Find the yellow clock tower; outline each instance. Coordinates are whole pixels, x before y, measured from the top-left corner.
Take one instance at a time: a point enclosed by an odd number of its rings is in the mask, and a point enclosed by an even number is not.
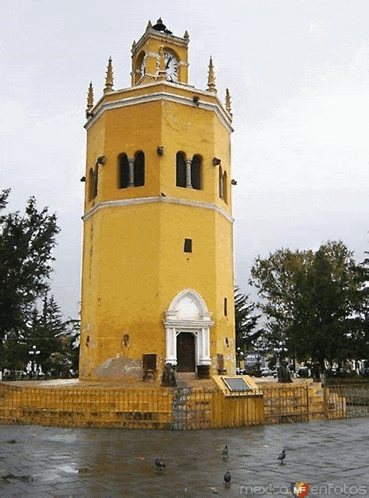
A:
[[[87,145],[84,215],[81,328],[80,374],[81,380],[135,380],[153,378],[159,380],[165,365],[170,363],[179,372],[192,372],[199,378],[221,373],[235,374],[235,349],[232,196],[230,136],[232,117],[228,89],[224,106],[218,98],[212,61],[210,57],[206,90],[196,89],[188,83],[188,32],[182,37],[174,36],[159,19],[154,26],[149,22],[143,37],[132,45],[131,87],[120,90],[113,89],[113,67],[109,59],[103,96],[94,104],[92,83],[89,88],[86,115]]]

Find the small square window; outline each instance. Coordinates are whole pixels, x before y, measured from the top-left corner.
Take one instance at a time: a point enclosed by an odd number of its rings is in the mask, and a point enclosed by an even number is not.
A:
[[[192,239],[187,239],[187,237],[184,241],[184,252],[191,253],[192,253]]]

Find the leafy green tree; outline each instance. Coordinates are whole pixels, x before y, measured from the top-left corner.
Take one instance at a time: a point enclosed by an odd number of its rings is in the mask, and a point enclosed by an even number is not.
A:
[[[63,321],[60,309],[53,296],[49,298],[45,295],[40,312],[35,306],[29,325],[16,338],[9,334],[4,342],[4,354],[5,358],[4,367],[11,371],[18,370],[25,370],[27,365],[32,361],[32,371],[37,371],[41,368],[42,372],[48,376],[55,377],[68,376],[71,369],[76,376],[78,372],[79,350],[79,320],[71,320]]]
[[[244,353],[253,346],[261,334],[262,330],[255,331],[260,315],[255,315],[256,308],[256,304],[249,301],[249,295],[245,294],[242,294],[239,288],[235,287],[234,297],[235,301],[235,317],[236,339],[236,349],[240,348]]]
[[[78,356],[79,346],[78,342],[79,320],[70,320],[64,322],[58,306],[53,297],[47,298],[49,287],[49,277],[52,271],[51,263],[55,260],[52,253],[56,243],[56,236],[59,232],[55,214],[49,214],[48,209],[37,210],[35,197],[31,197],[27,203],[24,216],[18,212],[6,213],[4,211],[7,205],[10,189],[0,191],[0,211],[5,213],[0,216],[0,279],[2,284],[0,288],[0,364],[11,370],[24,370],[31,358],[46,372],[53,372],[57,375],[73,366],[74,371],[78,371]],[[37,310],[42,299],[42,311]],[[29,355],[34,350],[40,353],[33,355]]]
[[[80,320],[74,319],[69,319],[64,324],[64,332],[62,337],[63,347],[63,353],[66,360],[65,361],[68,365],[69,370],[71,370],[75,376],[78,374],[79,364],[80,338]]]
[[[286,330],[290,327],[293,322],[293,314],[295,294],[295,286],[294,277],[298,269],[308,267],[311,263],[313,256],[313,251],[292,251],[288,249],[279,249],[275,253],[271,253],[268,258],[263,259],[259,256],[256,260],[251,270],[251,276],[249,283],[258,289],[258,295],[261,299],[257,306],[261,310],[266,321],[264,326],[263,339],[266,344],[266,348],[271,352],[277,352],[281,357],[285,356],[286,348]]]
[[[36,308],[33,311],[31,325],[26,337],[30,352],[33,348],[39,354],[34,354],[32,358],[37,365],[45,374],[49,374],[55,364],[52,354],[61,353],[63,348],[62,337],[65,329],[60,309],[53,296],[44,296],[42,310],[40,313]]]
[[[353,344],[353,331],[355,327],[355,310],[358,300],[360,285],[359,271],[352,254],[342,242],[328,242],[320,247],[318,251],[300,251],[280,250],[265,259],[258,258],[251,271],[251,283],[259,289],[257,294],[265,300],[260,305],[268,320],[267,327],[269,344],[277,351],[278,347],[282,355],[296,356],[299,361],[310,360],[324,369],[325,360],[331,364],[335,361],[341,362],[348,358]]]
[[[353,338],[353,333],[355,326],[355,310],[360,286],[358,269],[352,254],[342,242],[330,242],[323,246],[315,253],[311,266],[305,271],[299,269],[296,273],[296,292],[293,323],[287,331],[289,348],[295,351],[297,357],[306,359],[309,357],[323,369],[325,360],[330,366],[335,360],[340,365],[350,357],[354,343]]]
[[[7,204],[7,200],[10,193],[10,189],[4,189],[4,190],[0,192],[0,210],[3,210],[6,206]],[[0,222],[2,219],[2,217],[0,217]]]
[[[59,231],[56,221],[56,214],[48,214],[48,209],[37,210],[35,197],[31,197],[27,203],[24,216],[18,212],[3,214],[0,219],[0,340],[9,334],[15,337],[20,336],[20,331],[26,328],[30,321],[35,304],[37,299],[44,296],[49,288],[48,278],[52,270],[51,265],[53,258],[52,251],[56,244],[56,236]],[[3,190],[0,196],[0,210],[4,210],[7,204],[7,200],[10,190]]]
[[[358,267],[360,287],[358,298],[356,301],[355,310],[355,315],[353,320],[353,324],[351,332],[352,341],[350,341],[351,351],[351,358],[357,360],[369,360],[369,259],[367,256],[362,263]]]
[[[30,360],[29,349],[30,351],[29,345],[26,340],[19,338],[10,336],[3,342],[3,367],[7,369],[12,372],[17,371],[21,371],[25,372],[27,364]]]

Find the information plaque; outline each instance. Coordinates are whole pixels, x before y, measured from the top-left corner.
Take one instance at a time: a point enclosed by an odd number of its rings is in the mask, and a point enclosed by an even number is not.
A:
[[[243,378],[229,378],[223,377],[223,379],[230,391],[234,392],[235,391],[239,391],[237,392],[243,391],[247,391],[251,390],[251,388]]]

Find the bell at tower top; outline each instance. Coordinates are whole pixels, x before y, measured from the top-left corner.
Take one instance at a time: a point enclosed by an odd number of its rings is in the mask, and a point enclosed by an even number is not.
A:
[[[165,34],[172,35],[173,33],[167,29],[163,22],[161,18],[159,18],[157,22],[152,28],[155,30],[160,32],[164,32]]]
[[[172,32],[166,26],[160,17],[154,25],[149,21],[145,32],[138,42],[133,42],[132,49],[132,86],[150,83],[158,79],[165,79],[170,82],[188,84],[188,50],[189,36],[186,30],[183,37],[174,36]]]

